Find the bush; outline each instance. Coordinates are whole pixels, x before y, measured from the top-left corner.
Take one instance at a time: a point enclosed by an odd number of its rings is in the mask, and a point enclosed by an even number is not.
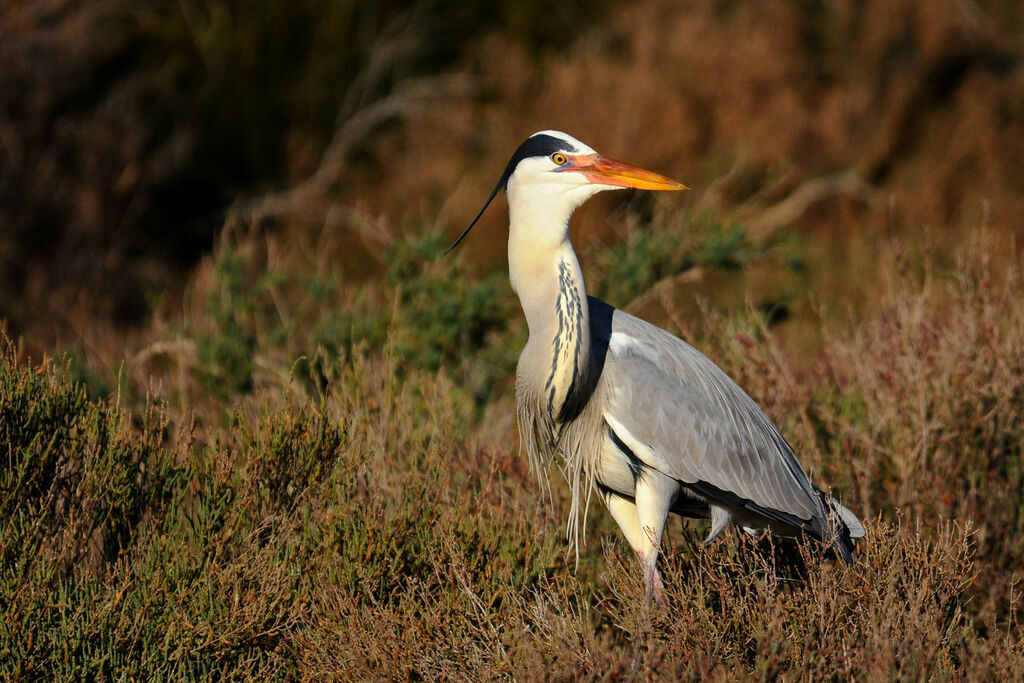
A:
[[[172,440],[167,408],[149,401],[130,413],[111,401],[93,401],[52,361],[36,367],[19,362],[9,348],[0,367],[0,448],[13,463],[2,485],[0,670],[5,676],[45,678],[316,677],[598,677],[602,676],[773,677],[785,672],[808,677],[1021,677],[1024,658],[1018,593],[1020,544],[1018,379],[1024,372],[1013,344],[1021,319],[1016,278],[965,267],[949,287],[923,286],[910,277],[889,286],[884,313],[844,337],[830,334],[819,365],[796,373],[756,315],[709,316],[707,350],[773,414],[818,483],[832,486],[868,522],[855,570],[821,557],[816,548],[752,540],[733,532],[706,549],[693,528],[670,525],[662,561],[668,605],[654,608],[645,603],[639,565],[606,514],[593,510],[588,537],[575,573],[563,533],[568,487],[553,485],[553,506],[543,498],[517,447],[510,390],[491,396],[482,423],[471,422],[478,404],[473,392],[444,372],[416,367],[389,351],[338,349],[312,399],[297,394],[302,387],[235,396],[227,423],[196,427],[186,418]],[[405,277],[425,278],[429,260],[414,257]]]

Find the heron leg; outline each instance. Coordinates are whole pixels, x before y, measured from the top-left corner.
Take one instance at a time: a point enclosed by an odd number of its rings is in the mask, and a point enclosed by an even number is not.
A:
[[[615,492],[609,489],[602,489],[602,496],[605,503],[627,541],[635,552],[641,553],[643,534],[637,514],[635,503],[633,499]]]
[[[643,567],[645,592],[649,599],[654,594],[660,602],[663,584],[654,564],[648,562],[646,553],[649,547],[649,537],[640,521],[634,499],[619,494],[608,489],[602,491],[604,501],[627,541],[638,556]]]
[[[606,489],[603,496],[606,504],[630,545],[639,557],[643,568],[645,592],[648,597],[655,597],[659,602],[663,602],[663,583],[657,567],[657,560],[661,545],[661,541],[669,510],[679,490],[678,482],[654,470],[646,469],[637,477],[635,498],[631,499]]]
[[[679,491],[679,485],[676,480],[652,469],[647,468],[641,474],[636,481],[636,512],[643,533],[642,538],[641,561],[644,567],[645,587],[648,597],[653,595],[659,602],[663,602],[663,585],[660,573],[657,568],[657,560],[661,547],[661,542],[669,511]]]

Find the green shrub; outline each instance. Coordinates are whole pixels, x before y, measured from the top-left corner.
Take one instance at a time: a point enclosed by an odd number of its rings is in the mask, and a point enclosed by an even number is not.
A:
[[[745,229],[740,225],[723,221],[706,212],[697,214],[687,212],[677,217],[657,215],[649,225],[630,224],[624,242],[609,246],[602,245],[592,248],[590,256],[595,265],[595,275],[587,280],[594,294],[616,305],[624,306],[663,279],[681,274],[697,266],[732,269],[739,268],[753,260],[765,258],[766,248],[754,245],[747,238]]]

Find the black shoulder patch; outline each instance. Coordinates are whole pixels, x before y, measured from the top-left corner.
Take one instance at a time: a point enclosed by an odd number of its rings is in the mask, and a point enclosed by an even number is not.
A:
[[[518,164],[524,159],[534,157],[547,157],[558,151],[572,153],[576,151],[572,145],[564,140],[545,134],[538,134],[529,138],[518,147],[509,161],[499,182],[499,186],[507,190],[507,183]]]

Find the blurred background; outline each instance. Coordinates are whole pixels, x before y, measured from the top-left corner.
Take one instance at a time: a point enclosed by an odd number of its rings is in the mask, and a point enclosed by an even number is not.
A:
[[[669,276],[694,271],[672,286],[672,296],[731,306],[751,302],[798,331],[802,312],[820,304],[841,316],[870,306],[881,265],[917,248],[941,258],[981,229],[994,256],[1012,254],[1024,206],[1024,70],[1021,65],[1024,6],[1011,0],[682,2],[655,0],[550,3],[506,0],[486,9],[447,1],[293,2],[74,0],[8,1],[0,5],[0,316],[25,349],[73,350],[110,367],[151,340],[139,331],[181,316],[203,265],[227,232],[243,242],[283,245],[277,267],[305,271],[310,266],[290,252],[306,249],[350,283],[377,278],[387,270],[388,250],[411,234],[453,235],[476,213],[518,142],[540,128],[563,129],[608,154],[680,179],[694,189],[665,208],[661,198],[612,192],[582,210],[573,231],[595,289],[623,307]],[[632,226],[674,209],[659,225],[677,233],[717,232],[704,268],[669,262],[648,281],[599,284],[606,272],[589,263],[615,244],[637,252]],[[498,204],[458,254],[479,274],[504,269],[505,213]],[[796,348],[812,352],[816,343],[793,331]]]

